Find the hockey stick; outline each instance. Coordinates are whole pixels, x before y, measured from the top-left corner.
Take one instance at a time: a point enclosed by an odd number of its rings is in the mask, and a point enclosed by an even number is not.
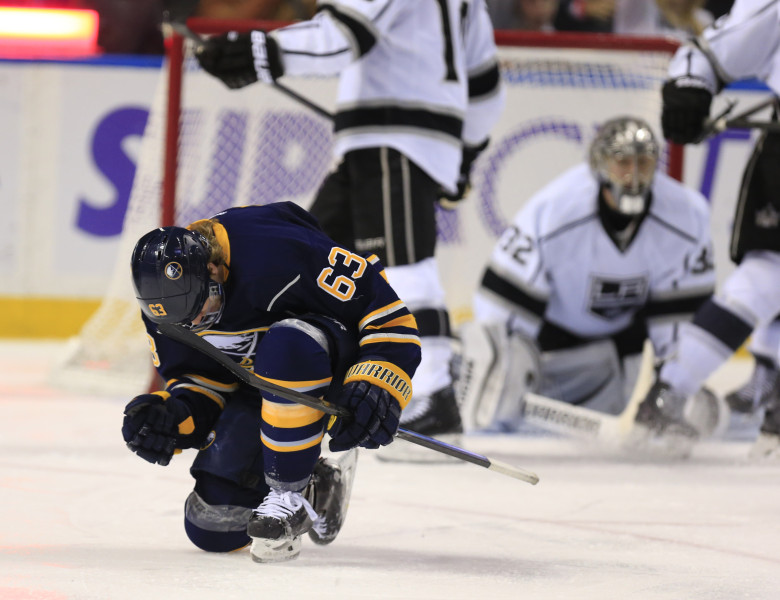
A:
[[[764,131],[776,132],[780,131],[780,122],[770,121],[756,121],[748,119],[754,114],[773,105],[778,102],[778,98],[772,95],[771,97],[757,104],[743,112],[730,118],[728,116],[736,105],[736,100],[730,100],[727,106],[721,113],[705,122],[705,128],[699,141],[701,141],[729,129],[758,129]]]
[[[206,43],[204,38],[189,28],[181,17],[182,16],[175,17],[170,10],[164,13],[165,21],[171,28],[174,32],[191,41],[196,45],[196,54],[200,48]],[[333,121],[334,117],[331,113],[278,81],[274,81],[271,85],[289,97],[326,119]]]
[[[634,425],[634,419],[639,405],[652,385],[654,378],[654,361],[652,347],[649,341],[646,341],[639,373],[630,399],[620,415],[611,415],[546,397],[530,392],[525,394],[524,399],[523,416],[525,421],[547,430],[586,440],[599,442],[611,446],[620,446],[626,441]]]
[[[228,371],[240,381],[262,392],[272,393],[292,402],[299,403],[331,415],[342,416],[350,416],[349,412],[344,408],[308,395],[276,385],[241,367],[220,350],[193,332],[179,326],[167,324],[157,324],[158,331],[167,337],[186,345],[206,355]],[[401,428],[396,434],[398,438],[499,473],[535,485],[540,478],[533,472],[485,457],[421,434]]]

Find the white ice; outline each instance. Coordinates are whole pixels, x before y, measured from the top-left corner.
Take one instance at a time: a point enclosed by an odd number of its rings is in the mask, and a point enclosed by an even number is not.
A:
[[[749,441],[712,442],[699,447],[690,459],[680,462],[648,462],[610,453],[569,440],[511,436],[466,436],[462,445],[474,451],[533,470],[542,478],[536,487],[472,465],[386,464],[367,451],[361,455],[349,515],[339,538],[330,546],[318,547],[306,540],[298,560],[274,565],[253,564],[247,550],[224,555],[203,553],[191,546],[183,531],[182,504],[193,484],[187,469],[194,454],[186,451],[165,468],[144,462],[126,450],[119,432],[125,398],[84,396],[56,390],[46,383],[46,372],[62,346],[55,344],[0,344],[0,600],[177,599],[185,600],[414,599],[712,600],[780,599],[780,464],[755,463],[747,459]],[[737,366],[725,383],[734,385],[741,372]]]

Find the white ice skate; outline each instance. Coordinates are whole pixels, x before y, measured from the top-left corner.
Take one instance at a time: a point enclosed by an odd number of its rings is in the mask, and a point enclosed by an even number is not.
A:
[[[250,551],[253,561],[265,563],[285,561],[294,559],[299,555],[301,546],[301,536],[312,528],[314,522],[317,518],[317,514],[300,492],[282,491],[272,489],[262,502],[253,512],[247,526],[247,533],[253,539]]]

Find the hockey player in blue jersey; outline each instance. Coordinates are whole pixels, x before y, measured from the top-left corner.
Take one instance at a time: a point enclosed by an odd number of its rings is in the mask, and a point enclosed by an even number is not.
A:
[[[144,235],[135,246],[131,262],[133,281],[149,337],[154,364],[166,384],[164,390],[136,397],[126,406],[122,434],[130,449],[149,462],[167,465],[174,453],[187,448],[199,448],[190,470],[196,484],[185,504],[185,529],[192,543],[207,551],[224,552],[242,548],[252,541],[252,558],[263,563],[296,558],[305,532],[318,544],[333,541],[344,519],[338,503],[344,499],[338,464],[320,459],[320,446],[327,429],[332,452],[389,445],[398,428],[401,412],[411,397],[411,379],[420,360],[420,344],[415,320],[387,282],[376,255],[364,257],[336,245],[305,210],[289,202],[269,205],[233,208],[185,227],[158,228]],[[354,417],[330,420],[320,411],[268,394],[245,388],[209,358],[158,333],[156,323],[172,323],[189,327],[244,367],[273,383],[347,407]]]

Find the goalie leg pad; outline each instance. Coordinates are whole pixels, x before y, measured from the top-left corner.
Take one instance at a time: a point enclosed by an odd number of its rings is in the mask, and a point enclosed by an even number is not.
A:
[[[609,414],[617,415],[625,408],[626,400],[622,370],[613,340],[603,340],[575,348],[543,353],[541,359],[541,382],[538,390],[541,395]]]
[[[534,342],[517,333],[508,333],[503,324],[469,322],[464,324],[460,331],[462,346],[456,389],[466,430],[482,429],[496,426],[510,428],[519,421],[522,411],[522,399],[526,392],[536,390],[540,374],[539,357]]]

